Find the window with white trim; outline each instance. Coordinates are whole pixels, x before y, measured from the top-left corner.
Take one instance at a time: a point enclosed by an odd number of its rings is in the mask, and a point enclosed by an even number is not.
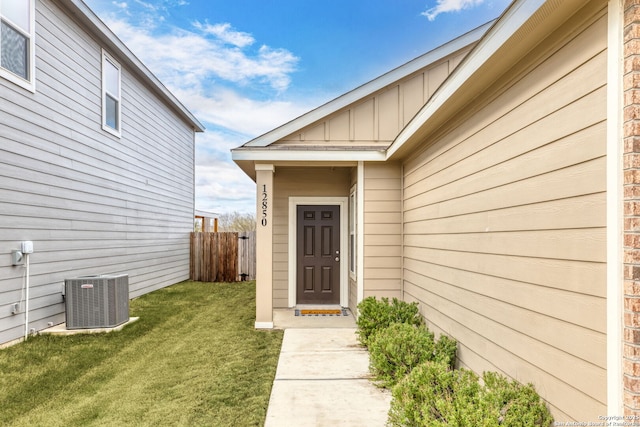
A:
[[[35,71],[35,18],[35,0],[0,0],[0,76],[18,85],[31,91],[35,91],[35,81],[34,77]]]
[[[121,65],[105,52],[103,50],[102,57],[102,128],[106,131],[111,133],[119,137],[121,130]]]
[[[351,275],[355,276],[357,271],[357,199],[356,186],[353,186],[350,193],[349,200],[349,270]]]

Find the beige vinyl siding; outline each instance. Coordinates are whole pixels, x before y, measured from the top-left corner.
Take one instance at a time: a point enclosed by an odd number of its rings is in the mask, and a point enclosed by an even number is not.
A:
[[[349,281],[349,294],[348,307],[355,316],[357,312],[357,307],[358,303],[357,298],[357,284],[355,280],[353,280],[350,276]]]
[[[557,420],[595,420],[606,412],[606,197],[605,193],[606,113],[606,68],[607,19],[603,8],[597,17],[582,16],[584,25],[577,31],[569,26],[549,38],[564,41],[543,59],[534,64],[516,64],[515,69],[528,71],[515,79],[495,83],[503,89],[498,95],[488,92],[467,108],[475,114],[448,125],[448,131],[404,164],[403,204],[404,226],[404,299],[421,302],[421,310],[431,328],[459,339],[460,365],[478,371],[497,370],[523,382],[533,382],[542,396],[554,404],[551,408]]]
[[[273,308],[288,308],[288,281],[289,221],[288,214],[290,197],[348,197],[350,188],[351,167],[286,167],[276,166],[274,178],[273,236]],[[348,230],[341,230],[341,238],[348,236]]]
[[[101,45],[52,1],[36,1],[36,93],[32,94],[0,78],[3,101],[0,105],[0,243],[5,253],[17,248],[21,240],[34,241],[34,252],[31,256],[30,326],[38,330],[64,321],[63,284],[65,279],[81,275],[107,273],[128,273],[132,297],[187,279],[189,275],[189,233],[193,228],[194,131],[164,103],[160,101],[124,67],[122,74],[122,138],[115,138],[101,129]],[[9,256],[0,261],[0,343],[19,338],[24,332],[24,314],[11,315],[10,305],[22,300],[23,268],[11,266]]]
[[[385,148],[393,141],[400,131],[414,116],[470,50],[469,46],[444,58],[401,80],[345,108],[274,143],[273,147],[284,146],[363,147],[374,147]]]
[[[395,162],[386,163],[365,163],[364,170],[364,222],[363,226],[364,236],[364,297],[374,296],[378,297],[401,298],[401,262],[402,236],[401,171],[400,164]]]

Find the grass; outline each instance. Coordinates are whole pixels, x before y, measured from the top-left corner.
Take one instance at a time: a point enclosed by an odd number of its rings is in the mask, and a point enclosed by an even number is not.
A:
[[[256,331],[253,326],[255,315],[255,282],[244,282],[231,284],[184,282],[131,300],[130,314],[141,319],[118,332],[90,335],[59,336],[39,335],[25,342],[0,351],[0,425],[23,426],[156,426],[160,425],[185,426],[256,426],[263,425],[282,340],[282,331]]]

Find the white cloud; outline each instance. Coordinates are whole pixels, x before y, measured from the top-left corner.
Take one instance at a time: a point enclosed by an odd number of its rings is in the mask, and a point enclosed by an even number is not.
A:
[[[471,8],[478,5],[482,4],[486,0],[437,0],[437,5],[429,9],[422,13],[422,15],[427,17],[432,22],[438,15],[442,13],[453,12],[457,12],[462,10]]]
[[[296,105],[290,102],[274,100],[291,84],[291,75],[296,69],[299,59],[286,49],[279,49],[263,45],[253,46],[255,42],[252,35],[236,30],[229,24],[195,23],[191,30],[160,25],[161,12],[155,18],[146,6],[144,14],[105,15],[105,22],[129,48],[208,129],[205,133],[196,135],[196,208],[221,213],[237,211],[251,214],[255,209],[255,184],[231,159],[230,149],[240,146],[252,138],[288,121],[308,110],[310,105]],[[261,99],[252,98],[241,93],[254,89]],[[126,8],[123,3],[118,8]]]
[[[205,165],[198,164],[195,169],[196,175],[195,189],[196,193],[196,209],[221,213],[237,212],[250,213],[255,212],[255,200],[256,192],[255,183],[234,164],[227,162],[209,162]]]
[[[230,23],[225,23],[212,25],[208,23],[203,24],[199,22],[194,22],[194,27],[206,34],[214,35],[223,42],[242,48],[250,45],[255,42],[254,38],[248,33],[233,30]]]
[[[241,96],[237,92],[227,89],[220,89],[210,94],[206,94],[188,89],[184,90],[174,90],[175,95],[202,121],[229,129],[248,138],[257,136],[291,120],[309,110],[311,106],[295,104],[289,102],[272,100],[260,101]]]
[[[142,1],[140,0],[134,0],[135,2],[136,3],[145,9],[146,9],[152,12],[157,12],[157,11],[162,9],[162,2],[156,2],[156,4],[151,3]]]
[[[149,31],[134,26],[123,20],[108,20],[108,25],[162,82],[171,90],[173,94],[203,122],[230,129],[248,139],[263,133],[309,110],[312,104],[296,105],[289,102],[270,99],[258,100],[241,95],[236,88],[252,84],[265,85],[275,92],[285,91],[289,86],[298,58],[285,49],[275,49],[262,45],[252,57],[240,49],[221,44],[195,33],[182,30],[175,30],[168,34],[154,35]]]
[[[204,35],[180,29],[174,29],[169,33],[155,34],[150,30],[135,26],[121,19],[107,19],[107,24],[147,66],[162,79],[167,86],[181,87],[198,85],[203,88],[206,81],[216,78],[237,84],[246,85],[252,83],[265,84],[277,91],[285,91],[291,82],[290,74],[296,70],[299,59],[286,49],[275,49],[265,46],[260,47],[257,52],[246,51],[235,45],[231,46],[216,39],[209,38]],[[169,69],[166,64],[172,65]]]
[[[246,213],[255,212],[255,183],[247,176],[231,161],[229,150],[244,142],[242,136],[228,133],[223,130],[213,129],[201,134],[196,134],[196,160],[195,173],[196,209],[221,213],[232,212],[236,211]]]

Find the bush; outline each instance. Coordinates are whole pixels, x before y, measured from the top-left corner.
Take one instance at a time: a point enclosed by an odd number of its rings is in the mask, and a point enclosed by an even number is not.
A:
[[[477,375],[468,370],[450,370],[446,364],[435,362],[427,362],[417,367],[393,388],[388,424],[392,426],[480,426],[485,425],[470,415],[465,416],[466,408],[472,409],[479,407],[480,386]]]
[[[485,385],[484,390],[484,399],[493,410],[496,416],[499,412],[499,420],[502,425],[512,427],[541,426],[547,426],[552,424],[553,420],[546,406],[535,390],[532,384],[523,385],[515,381],[509,381],[506,377],[494,372],[484,372],[483,379]]]
[[[404,323],[395,323],[369,337],[370,371],[382,387],[390,387],[394,385],[406,375],[415,367],[424,362],[433,360],[435,347],[434,336],[427,328]]]
[[[455,365],[457,350],[457,341],[445,335],[441,335],[439,339],[435,344],[434,355],[434,361],[442,362],[446,365],[451,369],[455,369]]]
[[[358,304],[359,315],[357,321],[357,332],[359,341],[362,345],[368,346],[369,337],[376,332],[387,327],[393,323],[405,323],[419,326],[423,324],[423,320],[419,313],[417,302],[407,303],[394,298],[390,304],[388,298],[383,298],[379,301],[374,297],[367,297]]]
[[[523,426],[542,427],[549,427],[554,422],[544,403],[531,385],[524,386],[514,381],[510,381],[500,374],[488,372],[483,375],[484,386],[480,385],[478,376],[466,369],[452,370],[445,364],[438,362],[428,362],[418,366],[393,388],[388,424],[392,426],[419,426],[496,427],[500,426],[517,427]]]
[[[457,342],[443,334],[438,341],[434,341],[434,334],[425,327],[404,323],[393,323],[386,328],[378,331],[369,337],[370,371],[381,386],[389,388],[397,383],[415,367],[426,361],[435,361],[440,362],[452,369],[454,368],[457,348]]]

